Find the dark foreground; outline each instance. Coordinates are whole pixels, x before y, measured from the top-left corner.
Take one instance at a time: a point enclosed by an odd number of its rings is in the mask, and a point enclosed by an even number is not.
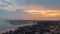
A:
[[[20,27],[19,27],[15,30],[13,31],[11,30],[1,34],[60,34],[60,21],[39,21],[35,24],[26,26]]]

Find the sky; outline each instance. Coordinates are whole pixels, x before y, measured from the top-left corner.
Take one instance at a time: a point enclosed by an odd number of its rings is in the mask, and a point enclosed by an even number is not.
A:
[[[0,0],[0,21],[7,20],[48,20],[46,19],[51,20],[60,20],[60,0]]]

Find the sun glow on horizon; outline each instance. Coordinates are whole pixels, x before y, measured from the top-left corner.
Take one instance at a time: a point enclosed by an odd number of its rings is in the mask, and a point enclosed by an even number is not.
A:
[[[33,15],[38,15],[44,17],[60,17],[60,12],[56,10],[25,10],[26,13]]]
[[[31,14],[45,14],[45,12],[44,11],[34,10],[27,10],[24,12]]]

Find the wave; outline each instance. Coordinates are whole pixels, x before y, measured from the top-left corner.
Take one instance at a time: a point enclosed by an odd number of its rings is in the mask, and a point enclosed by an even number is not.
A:
[[[11,24],[7,22],[0,22],[0,33],[6,31],[7,31],[11,29],[12,29],[12,30],[16,28],[16,26]]]

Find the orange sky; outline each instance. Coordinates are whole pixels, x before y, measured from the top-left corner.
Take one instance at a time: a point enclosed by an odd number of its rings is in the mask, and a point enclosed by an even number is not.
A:
[[[30,15],[34,15],[36,18],[36,16],[41,17],[47,18],[45,17],[49,18],[53,18],[54,17],[55,18],[60,17],[60,10],[48,9],[41,6],[33,5],[30,6],[29,4],[29,6],[25,8],[24,12],[30,14]]]
[[[28,5],[24,6],[17,6],[14,8],[12,8],[12,11],[10,10],[11,8],[11,6],[9,10],[11,11],[9,12],[17,12],[16,9],[18,9],[22,10],[22,12],[26,13],[24,14],[19,14],[19,13],[12,15],[5,16],[2,18],[14,19],[21,20],[19,19],[26,20],[56,20],[54,19],[59,20],[60,18],[60,10],[56,9],[48,9],[42,6],[38,5]],[[6,9],[6,8],[5,7],[5,9]],[[7,7],[7,9],[8,9],[8,8]]]

